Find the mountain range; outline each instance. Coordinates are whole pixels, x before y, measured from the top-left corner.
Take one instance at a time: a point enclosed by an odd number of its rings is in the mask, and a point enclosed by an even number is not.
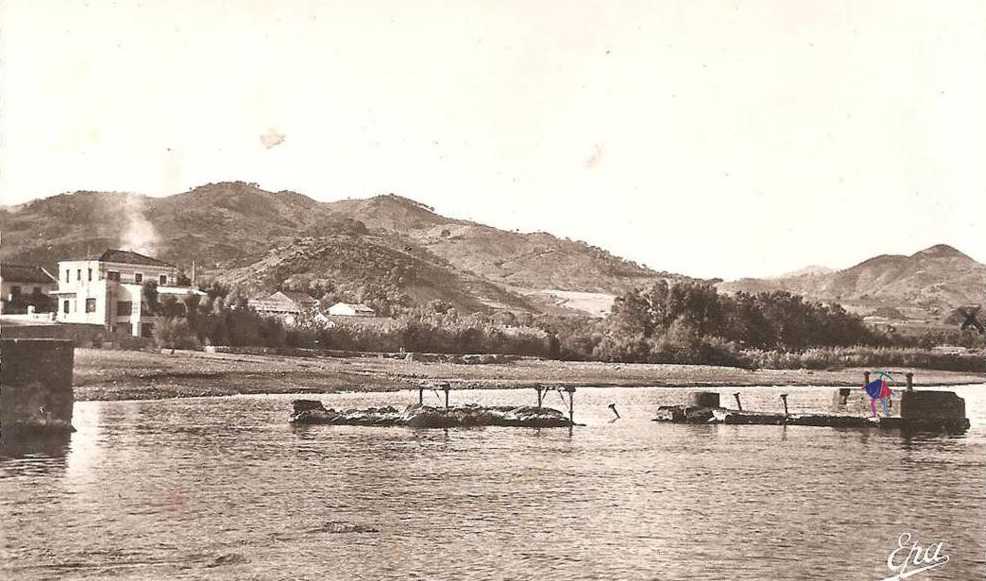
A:
[[[54,267],[57,260],[98,254],[107,248],[128,248],[175,263],[190,273],[193,263],[201,281],[213,278],[256,296],[286,284],[294,288],[328,284],[356,289],[371,285],[407,295],[415,304],[442,298],[464,312],[506,310],[536,313],[584,313],[605,315],[615,295],[630,287],[662,278],[684,280],[684,275],[656,271],[583,242],[565,239],[543,232],[511,232],[470,221],[445,217],[424,204],[393,194],[323,203],[293,191],[270,192],[247,182],[224,182],[204,185],[180,194],[157,198],[128,193],[82,191],[40,199],[16,206],[0,207],[0,260]],[[954,307],[985,302],[986,266],[948,245],[938,245],[911,255],[880,255],[838,272],[815,265],[780,277],[724,282],[713,280],[723,292],[785,290],[823,301],[835,301],[862,315],[896,312],[913,321],[939,321]]]
[[[940,321],[954,308],[970,305],[980,305],[986,302],[986,266],[951,246],[939,244],[910,255],[882,255],[871,258],[849,268],[837,271],[815,268],[806,272],[766,279],[747,278],[719,284],[719,290],[727,292],[752,292],[782,290],[800,294],[815,300],[837,302],[860,314],[880,316],[897,311],[895,318],[920,323],[932,323]]]
[[[201,186],[180,194],[158,198],[128,193],[80,191],[37,200],[17,206],[0,208],[0,231],[4,232],[0,260],[54,266],[59,259],[97,254],[106,248],[121,247],[152,255],[190,270],[194,261],[197,274],[235,286],[252,295],[268,292],[282,285],[375,285],[402,292],[418,304],[433,299],[447,300],[465,312],[507,309],[512,311],[605,314],[614,295],[631,286],[659,278],[684,279],[681,275],[655,271],[582,242],[563,239],[543,232],[525,233],[507,231],[468,221],[444,217],[428,206],[394,194],[324,203],[292,191],[270,192],[245,182],[224,182]]]

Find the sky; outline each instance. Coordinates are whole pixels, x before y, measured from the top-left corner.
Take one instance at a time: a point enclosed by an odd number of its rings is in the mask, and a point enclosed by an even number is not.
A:
[[[227,179],[254,182],[271,191],[291,189],[325,201],[395,192],[435,207],[442,214],[522,231],[542,231],[585,241],[654,268],[704,277],[770,276],[814,264],[843,268],[879,253],[907,254],[944,242],[986,262],[986,162],[986,3],[975,1],[578,1],[218,1],[0,0],[0,204],[13,204],[75,190],[131,191],[159,197]]]

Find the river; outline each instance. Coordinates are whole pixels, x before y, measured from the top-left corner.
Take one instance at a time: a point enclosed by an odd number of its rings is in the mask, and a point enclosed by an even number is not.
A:
[[[289,425],[290,395],[148,401],[77,403],[72,439],[0,449],[0,578],[251,579],[880,579],[890,575],[886,561],[903,531],[925,546],[941,542],[950,562],[915,579],[986,579],[986,385],[952,388],[965,398],[973,429],[960,436],[904,436],[894,431],[802,427],[675,425],[650,422],[658,405],[684,402],[686,389],[584,388],[575,397],[575,419],[585,424],[572,430],[499,428],[438,430]],[[827,388],[741,388],[745,409],[780,411],[779,392],[789,393],[792,411],[826,408],[833,390]],[[328,408],[412,403],[416,392],[321,395]],[[534,390],[452,391],[452,403],[522,404],[534,402]],[[561,397],[551,392],[545,404],[562,409]],[[616,421],[607,404],[615,402],[622,418]]]

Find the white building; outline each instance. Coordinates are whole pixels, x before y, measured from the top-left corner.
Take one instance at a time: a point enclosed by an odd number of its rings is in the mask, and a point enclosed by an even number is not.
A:
[[[375,317],[376,313],[373,309],[364,304],[344,303],[340,302],[329,307],[328,312],[330,316],[370,317]]]
[[[201,296],[205,294],[193,288],[176,286],[177,269],[174,265],[130,251],[120,250],[108,250],[98,257],[83,259],[60,261],[58,272],[58,290],[51,293],[58,298],[57,321],[67,323],[103,324],[110,332],[124,332],[137,336],[149,337],[156,318],[148,312],[143,296],[143,287],[146,282],[152,281],[156,282],[159,299],[170,295],[182,300],[189,296]]]

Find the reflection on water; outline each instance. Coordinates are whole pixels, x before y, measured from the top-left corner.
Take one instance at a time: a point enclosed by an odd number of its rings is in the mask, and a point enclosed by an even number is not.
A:
[[[682,402],[686,392],[672,389],[582,389],[575,395],[576,420],[587,424],[573,431],[498,428],[438,430],[287,425],[290,396],[76,404],[77,431],[69,441],[2,444],[0,457],[0,578],[219,578],[240,579],[325,578],[367,579],[448,578],[652,579],[877,578],[888,576],[885,560],[901,531],[911,531],[926,544],[942,541],[951,561],[941,570],[921,575],[926,579],[986,577],[986,390],[973,386],[956,390],[965,398],[973,428],[962,436],[903,435],[890,431],[772,426],[669,425],[649,421],[658,405]],[[332,407],[411,404],[417,393],[347,394],[322,397]],[[491,404],[532,403],[534,391],[453,392],[453,400]],[[793,412],[826,407],[832,395],[829,389],[785,388]],[[742,388],[744,408],[780,411],[779,388]],[[616,403],[622,418],[614,422],[609,403]],[[735,389],[722,389],[724,403]]]
[[[70,449],[70,434],[63,433],[55,434],[16,434],[2,433],[0,437],[0,470],[0,478],[16,475],[46,475],[65,468],[66,458]]]

